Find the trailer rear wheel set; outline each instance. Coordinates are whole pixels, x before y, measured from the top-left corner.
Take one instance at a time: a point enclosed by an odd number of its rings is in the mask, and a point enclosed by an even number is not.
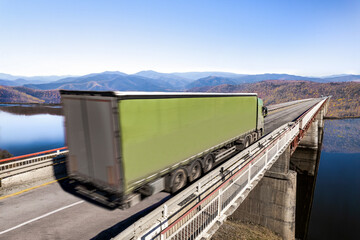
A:
[[[208,172],[216,166],[215,157],[216,153],[210,153],[206,155],[201,159],[197,159],[191,162],[188,166],[179,168],[173,171],[165,177],[166,186],[165,190],[171,193],[175,193],[180,190],[188,183],[192,182]],[[233,153],[231,156],[236,153],[240,152],[239,149],[243,150],[250,146],[253,143],[260,139],[262,135],[262,130],[249,134],[242,140],[233,142],[226,145],[225,148],[230,148],[237,145],[239,146]]]

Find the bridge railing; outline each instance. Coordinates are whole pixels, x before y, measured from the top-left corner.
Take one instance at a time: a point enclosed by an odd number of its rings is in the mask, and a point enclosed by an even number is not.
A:
[[[29,154],[19,156],[0,160],[0,179],[7,177],[27,171],[37,168],[47,166],[52,163],[54,158],[62,156],[68,153],[67,147],[61,147],[63,148],[58,148],[40,152]]]
[[[124,231],[118,235],[115,239],[153,239],[160,240],[169,239],[173,240],[178,239],[199,239],[205,236],[217,221],[221,221],[233,211],[238,199],[244,199],[250,191],[260,180],[265,173],[273,164],[283,152],[299,135],[301,123],[305,126],[311,120],[327,99],[323,99],[306,112],[295,122],[283,125],[248,148],[221,165],[207,175],[196,182],[155,210],[136,222]]]
[[[210,194],[173,223],[162,231],[156,239],[169,239],[173,240],[178,239],[195,239],[200,236],[212,226],[212,223],[220,219],[223,214],[231,207],[238,198],[238,196],[243,194],[247,190],[251,189],[251,184],[262,174],[264,174],[264,170],[276,160],[277,156],[285,150],[287,143],[293,139],[297,134],[298,130],[298,125],[296,125],[282,133],[276,140],[267,147],[260,151],[245,165],[240,165],[237,171],[233,173],[233,174]]]

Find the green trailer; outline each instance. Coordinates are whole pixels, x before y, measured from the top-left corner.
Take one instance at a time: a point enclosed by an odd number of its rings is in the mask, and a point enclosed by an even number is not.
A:
[[[123,199],[135,191],[151,194],[151,184],[161,179],[161,186],[171,192],[175,192],[185,185],[187,181],[193,181],[209,170],[215,165],[258,139],[264,133],[264,110],[262,100],[255,94],[187,93],[122,92],[106,92],[72,91],[60,90],[65,118],[66,139],[69,150],[67,165],[69,176],[81,182],[90,184],[105,191],[112,193]]]

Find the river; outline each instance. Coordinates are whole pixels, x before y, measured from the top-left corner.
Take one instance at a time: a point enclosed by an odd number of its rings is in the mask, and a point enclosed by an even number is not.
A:
[[[325,125],[323,145],[311,212],[308,233],[308,239],[358,239],[357,229],[360,229],[360,143],[359,139],[360,133],[360,119],[345,119],[341,120],[326,120]],[[59,107],[34,107],[27,105],[23,106],[3,105],[0,104],[0,148],[7,150],[15,156],[64,146],[64,134],[63,119]]]

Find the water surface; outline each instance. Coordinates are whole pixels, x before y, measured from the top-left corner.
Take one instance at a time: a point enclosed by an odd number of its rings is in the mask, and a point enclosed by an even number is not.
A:
[[[60,111],[52,108],[45,109],[40,107],[33,107],[25,106],[22,108],[18,106],[6,106],[2,105],[0,109],[0,148],[8,151],[15,156],[47,150],[64,146],[64,136],[63,117],[54,113],[54,111]]]
[[[359,239],[358,231],[360,228],[360,142],[359,138],[360,128],[360,119],[345,119],[343,120],[325,120],[325,127],[323,145],[323,150],[321,154],[319,169],[317,177],[313,203],[310,220],[308,235],[308,239]]]

